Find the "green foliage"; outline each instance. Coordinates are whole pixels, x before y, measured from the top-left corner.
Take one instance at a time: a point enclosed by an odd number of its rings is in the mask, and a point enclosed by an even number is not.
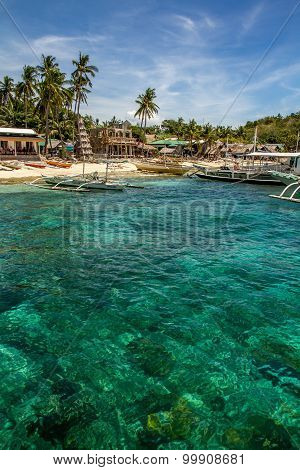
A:
[[[138,108],[134,116],[139,118],[141,121],[141,127],[146,128],[147,119],[151,119],[158,113],[159,107],[155,102],[156,96],[155,89],[147,88],[145,92],[137,97],[136,102],[138,104]]]
[[[91,79],[98,70],[95,66],[89,64],[89,56],[80,53],[78,61],[73,61],[75,69],[71,76],[71,80],[67,80],[66,74],[61,71],[55,57],[42,55],[41,62],[38,66],[25,65],[21,77],[21,81],[15,84],[12,78],[5,75],[0,83],[0,126],[33,128],[45,136],[46,143],[44,149],[46,154],[50,137],[62,140],[74,140],[81,102],[87,103],[87,94],[92,86]],[[92,116],[84,116],[84,121],[88,130],[96,125]],[[71,109],[74,102],[74,111]]]
[[[138,139],[142,142],[146,143],[146,139],[144,130],[139,126],[135,125],[134,124],[131,128],[133,138],[137,138]]]
[[[258,142],[261,144],[267,144],[278,143],[283,144],[287,150],[294,150],[296,146],[298,131],[300,131],[300,112],[296,112],[284,117],[279,114],[276,116],[270,116],[254,121],[248,121],[244,126],[240,126],[235,128],[223,126],[217,126],[215,127],[210,124],[198,124],[194,119],[186,123],[182,118],[174,119],[169,119],[162,121],[161,126],[151,126],[146,128],[146,133],[151,134],[155,133],[157,138],[161,139],[175,136],[189,140],[205,140],[210,141],[221,140],[225,141],[228,137],[229,142],[237,142],[248,143],[253,141],[254,132],[256,127],[258,127]]]

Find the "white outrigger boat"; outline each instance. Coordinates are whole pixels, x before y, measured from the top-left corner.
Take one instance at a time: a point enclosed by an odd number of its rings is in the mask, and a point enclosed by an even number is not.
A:
[[[293,202],[300,203],[300,198],[296,197],[296,195],[300,195],[300,156],[299,152],[294,154],[289,154],[290,158],[289,165],[291,169],[287,172],[283,172],[273,171],[272,174],[278,179],[286,186],[282,192],[278,195],[271,194],[270,197],[278,199],[285,200]]]
[[[80,175],[68,176],[42,176],[36,179],[30,183],[28,185],[44,189],[59,190],[69,191],[86,192],[96,191],[111,190],[124,190],[127,185],[107,181],[99,178],[99,176],[94,173],[94,174],[84,176]]]
[[[97,172],[90,174],[85,174],[84,170],[85,166],[83,164],[83,172],[81,175],[65,176],[49,176],[43,175],[31,182],[26,184],[43,189],[58,190],[80,192],[102,191],[105,190],[121,191],[128,187],[139,188],[143,188],[140,186],[136,186],[117,181],[108,181],[108,169],[110,162],[106,160],[106,171],[105,176],[102,176]]]

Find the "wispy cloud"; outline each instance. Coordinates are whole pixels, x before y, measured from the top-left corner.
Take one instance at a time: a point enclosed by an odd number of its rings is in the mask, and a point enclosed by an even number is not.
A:
[[[249,12],[244,15],[244,18],[242,24],[244,32],[248,32],[253,28],[256,23],[262,12],[264,7],[264,3],[260,3],[256,5],[249,11]]]
[[[196,30],[196,25],[194,21],[190,18],[186,16],[180,15],[174,15],[175,22],[180,26],[187,31],[188,31],[192,32]]]
[[[204,23],[207,27],[211,29],[215,29],[217,25],[215,20],[211,17],[206,15],[204,15],[203,19]]]
[[[93,47],[105,41],[106,37],[102,35],[97,34],[95,35],[61,36],[57,35],[47,35],[36,38],[31,41],[32,47],[38,55],[44,54],[46,55],[48,54],[56,56],[59,59],[69,59],[73,57],[75,52],[76,54],[82,48],[87,49],[85,48]]]

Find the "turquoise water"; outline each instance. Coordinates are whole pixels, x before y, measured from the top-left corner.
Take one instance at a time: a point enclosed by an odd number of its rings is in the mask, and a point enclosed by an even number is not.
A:
[[[269,188],[162,178],[158,180],[145,179],[145,188],[124,193],[82,194],[55,193],[16,186],[0,187],[1,244],[0,249],[0,421],[0,448],[21,449],[290,449],[299,448],[299,346],[300,208],[296,205],[268,198]]]

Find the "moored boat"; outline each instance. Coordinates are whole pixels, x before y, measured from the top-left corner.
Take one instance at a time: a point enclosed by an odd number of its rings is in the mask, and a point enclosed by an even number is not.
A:
[[[152,162],[135,162],[135,164],[138,170],[143,171],[156,173],[163,174],[183,175],[187,173],[190,168],[176,164],[150,163]]]
[[[96,175],[94,174],[90,176],[86,175],[85,177],[79,176],[57,176],[51,177],[43,176],[43,179],[46,184],[54,186],[52,188],[65,187],[74,188],[98,191],[101,190],[123,190],[126,185],[102,180]]]
[[[283,184],[280,180],[270,173],[259,169],[251,169],[247,170],[231,169],[227,167],[223,168],[215,169],[210,169],[202,167],[199,167],[199,171],[196,171],[193,175],[201,179],[216,181],[235,183],[239,182],[249,184],[275,185],[279,185]],[[194,165],[196,169],[198,165]]]

